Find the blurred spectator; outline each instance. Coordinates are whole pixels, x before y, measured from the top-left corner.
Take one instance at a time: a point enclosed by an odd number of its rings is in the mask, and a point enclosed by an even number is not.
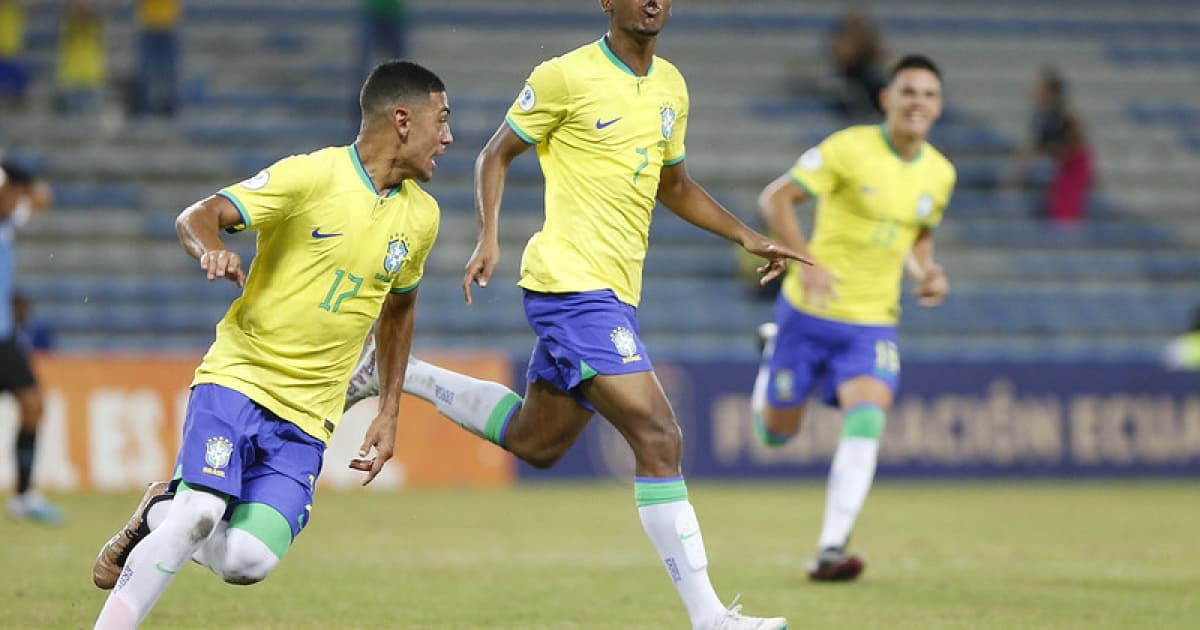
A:
[[[179,55],[178,27],[183,8],[183,0],[139,0],[136,17],[138,31],[136,75],[134,80],[132,110],[135,115],[173,115],[177,112],[179,87],[178,75]]]
[[[406,0],[360,0],[361,25],[359,71],[360,78],[365,78],[377,63],[390,59],[404,58],[407,52],[408,36],[408,9]]]
[[[1200,306],[1198,306],[1193,315],[1193,320],[1189,331],[1173,339],[1166,347],[1163,358],[1166,368],[1176,370],[1200,370]]]
[[[95,0],[68,0],[63,12],[59,40],[57,107],[61,113],[78,114],[90,111],[98,113],[107,77],[107,58],[103,33],[104,19]]]
[[[29,300],[23,295],[14,291],[12,302],[12,308],[16,339],[18,343],[28,352],[35,351],[45,351],[53,349],[55,342],[53,328],[49,322],[34,315]]]
[[[836,23],[828,41],[830,60],[833,65],[833,80],[827,91],[827,96],[836,110],[848,119],[856,121],[866,118],[875,119],[882,111],[879,102],[879,92],[887,85],[887,78],[883,68],[883,47],[877,26],[869,14],[863,10],[853,9],[844,13]]]
[[[24,108],[29,77],[24,58],[25,22],[25,8],[20,0],[0,0],[0,106],[14,106],[18,108]]]
[[[1031,162],[1038,158],[1048,164],[1050,172],[1042,211],[1046,218],[1059,225],[1071,225],[1079,223],[1084,218],[1094,180],[1094,169],[1091,149],[1087,142],[1082,120],[1070,106],[1065,80],[1056,69],[1048,67],[1043,69],[1032,93],[1034,105],[1030,143],[1019,151],[1015,161],[1013,179],[1019,182],[1030,180]]]

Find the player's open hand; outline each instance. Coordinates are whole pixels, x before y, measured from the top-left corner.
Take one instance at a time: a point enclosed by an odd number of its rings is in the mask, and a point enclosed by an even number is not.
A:
[[[781,275],[786,271],[788,260],[794,260],[809,265],[813,264],[812,261],[792,250],[764,236],[756,234],[752,238],[742,244],[743,248],[750,253],[767,259],[767,263],[755,269],[761,276],[759,285],[765,285]]]
[[[203,254],[199,259],[201,268],[206,272],[209,281],[219,278],[227,278],[236,283],[239,288],[244,287],[245,275],[242,266],[240,255],[235,252],[227,250],[211,250]]]
[[[831,300],[837,300],[837,291],[836,286],[839,281],[838,276],[818,263],[814,263],[810,266],[801,269],[801,280],[804,292],[804,301],[816,308],[825,308]]]
[[[471,287],[473,283],[485,289],[500,259],[500,248],[497,239],[485,239],[479,241],[473,253],[466,266],[462,286],[465,301],[468,305],[472,303]]]
[[[925,271],[914,290],[919,306],[930,307],[940,305],[949,291],[949,280],[940,264],[932,263]]]
[[[376,415],[365,435],[364,440],[356,458],[352,459],[349,465],[351,469],[363,471],[368,473],[361,485],[366,486],[379,474],[386,462],[392,458],[395,449],[397,417],[392,414],[384,414]]]

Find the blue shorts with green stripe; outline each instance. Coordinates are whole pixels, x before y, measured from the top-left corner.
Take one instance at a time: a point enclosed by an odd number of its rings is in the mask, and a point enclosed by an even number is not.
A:
[[[543,293],[525,290],[523,299],[527,320],[538,337],[527,368],[527,382],[544,381],[569,394],[586,408],[596,411],[579,390],[579,385],[597,375],[616,375],[654,370],[640,337],[635,308],[618,300],[611,290],[559,294]]]
[[[322,466],[325,444],[306,433],[293,423],[283,419],[238,391],[217,384],[199,384],[192,388],[188,402],[180,451],[176,461],[176,486],[180,478],[191,487],[204,487],[231,497],[226,519],[238,503],[259,503],[268,505],[282,514],[289,522],[293,540],[310,520],[314,486]]]

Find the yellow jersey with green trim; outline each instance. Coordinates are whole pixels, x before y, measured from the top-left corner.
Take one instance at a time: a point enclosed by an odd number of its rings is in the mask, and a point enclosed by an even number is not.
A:
[[[257,229],[256,252],[242,293],[216,327],[216,339],[196,371],[193,384],[212,383],[235,389],[318,439],[327,441],[341,416],[346,388],[363,343],[388,294],[414,290],[422,279],[424,264],[438,233],[440,210],[434,198],[410,180],[389,191],[376,191],[352,144],[284,158],[251,178],[219,191],[242,213],[242,223],[232,229]]]
[[[840,279],[835,286],[836,295],[821,308],[805,299],[799,266],[792,264],[782,286],[783,295],[794,308],[818,317],[859,324],[894,325],[899,321],[899,300],[905,261],[922,229],[933,229],[940,223],[956,182],[956,171],[948,159],[926,142],[913,160],[905,162],[893,148],[882,125],[862,125],[841,130],[801,155],[790,172],[792,180],[818,201],[809,246],[814,259]]]
[[[612,53],[604,38],[536,66],[507,114],[506,123],[522,140],[535,145],[545,180],[545,220],[541,230],[531,237],[522,256],[520,286],[535,292],[563,293],[611,289],[622,303],[638,305],[650,225],[662,167],[679,163],[685,158],[685,139],[689,103],[686,84],[677,68],[656,55],[644,77],[638,75]]]

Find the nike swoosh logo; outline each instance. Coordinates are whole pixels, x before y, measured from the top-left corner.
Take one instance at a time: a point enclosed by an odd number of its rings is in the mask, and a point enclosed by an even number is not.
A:
[[[176,573],[176,571],[172,571],[162,567],[160,563],[156,563],[155,566],[156,569],[163,573],[172,575]]]
[[[614,124],[624,117],[618,117],[611,120],[602,122],[601,120],[597,119],[594,127],[598,130],[606,129],[605,128]]]
[[[311,233],[311,236],[316,239],[322,239],[342,236],[342,233],[323,233],[319,231],[319,228],[314,228]]]
[[[696,536],[701,532],[697,530],[690,533],[684,534],[679,534],[680,541],[684,541]]]

